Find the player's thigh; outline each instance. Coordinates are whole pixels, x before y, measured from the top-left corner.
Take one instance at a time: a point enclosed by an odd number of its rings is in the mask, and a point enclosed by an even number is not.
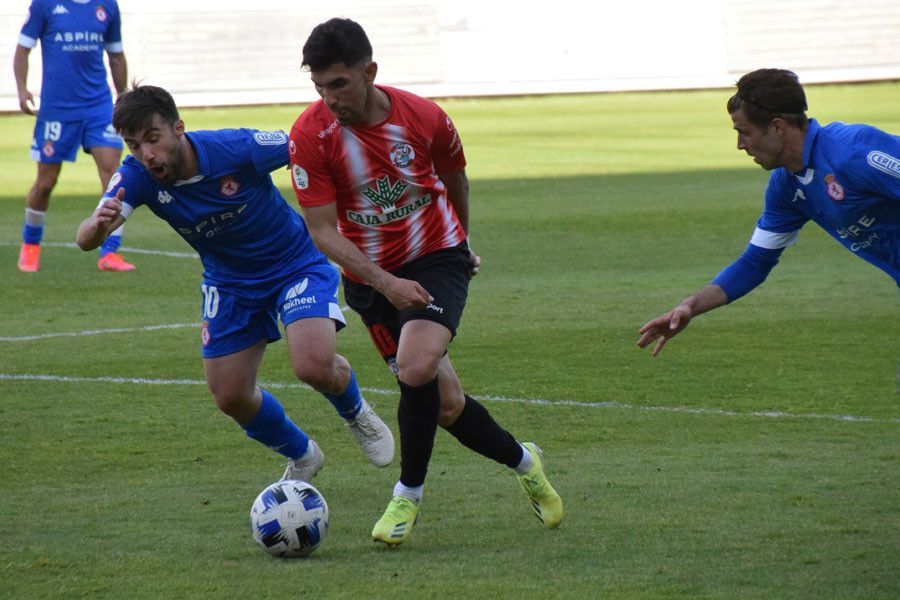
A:
[[[461,246],[442,250],[422,257],[404,266],[395,273],[398,276],[416,281],[430,293],[434,300],[426,306],[399,312],[399,321],[402,329],[408,321],[419,320],[430,321],[442,325],[449,330],[452,340],[460,323],[466,303],[470,278],[470,266],[467,247]]]
[[[397,360],[400,380],[407,384],[415,386],[424,384],[431,380],[437,374],[438,366],[452,338],[452,332],[443,324],[428,320],[420,319],[408,321],[402,326],[398,347]]]
[[[285,336],[287,340],[290,360],[295,373],[299,375],[317,373],[331,372],[335,358],[336,346],[336,323],[329,317],[310,317],[294,321],[285,327]]]
[[[96,164],[101,181],[101,186],[105,189],[120,163],[121,155],[121,150],[117,148],[97,146],[91,148],[90,152]]]
[[[349,307],[360,316],[361,320],[366,327],[377,350],[395,377],[398,373],[396,359],[397,350],[400,333],[399,315],[397,309],[381,294],[369,286],[344,278],[344,297]]]
[[[204,371],[207,384],[210,390],[216,398],[217,402],[230,403],[240,403],[252,399],[255,393],[257,377],[267,343],[266,340],[261,340],[249,347],[227,355],[204,359]]]
[[[43,118],[39,115],[36,121],[30,154],[32,159],[39,163],[57,164],[66,161],[71,162],[75,161],[80,145],[84,128],[84,121],[61,121]]]
[[[92,156],[102,177],[107,180],[116,169],[120,161],[123,147],[123,142],[121,138],[116,132],[111,122],[111,112],[107,113],[105,110],[98,113],[89,115],[85,119],[81,142],[83,149]]]

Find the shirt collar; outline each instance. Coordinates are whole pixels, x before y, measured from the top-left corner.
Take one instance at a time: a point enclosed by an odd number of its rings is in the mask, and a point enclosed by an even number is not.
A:
[[[198,163],[198,174],[186,180],[180,180],[174,183],[175,186],[185,185],[195,183],[205,178],[209,171],[209,163],[208,156],[203,145],[198,143],[194,132],[185,132],[185,135],[193,148],[197,157]]]
[[[815,119],[810,119],[804,143],[803,160],[804,169],[809,168],[810,166],[812,151],[818,133],[821,127]]]

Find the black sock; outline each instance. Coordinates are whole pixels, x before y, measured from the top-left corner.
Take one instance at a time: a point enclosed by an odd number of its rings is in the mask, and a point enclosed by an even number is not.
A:
[[[440,407],[440,399],[437,376],[431,381],[419,387],[410,386],[398,380],[401,392],[398,410],[398,421],[400,436],[401,469],[400,482],[409,487],[417,487],[424,483],[433,448]]]
[[[445,429],[467,447],[485,456],[509,467],[514,468],[521,462],[523,450],[515,438],[498,424],[484,407],[470,396],[465,395],[465,404],[462,412],[455,422]]]

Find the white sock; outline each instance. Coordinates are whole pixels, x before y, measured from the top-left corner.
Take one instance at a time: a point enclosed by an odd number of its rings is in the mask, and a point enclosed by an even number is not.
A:
[[[421,499],[423,494],[424,484],[416,487],[407,487],[399,481],[394,485],[393,496],[402,496],[411,500],[418,504]]]
[[[123,234],[123,233],[125,225],[124,223],[117,228],[117,229],[110,233],[108,237],[119,236],[120,238]]]
[[[519,475],[526,475],[531,468],[533,464],[532,456],[528,449],[520,444],[521,449],[522,447],[523,454],[522,458],[520,462],[515,468],[515,472]]]
[[[26,207],[25,212],[26,213],[25,220],[25,224],[29,226],[36,227],[43,227],[45,219],[46,211],[37,211]]]

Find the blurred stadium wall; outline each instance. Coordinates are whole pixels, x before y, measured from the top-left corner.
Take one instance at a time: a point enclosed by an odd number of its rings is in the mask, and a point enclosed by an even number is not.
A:
[[[169,88],[181,106],[255,104],[306,102],[316,98],[307,73],[300,70],[300,48],[314,25],[336,15],[358,20],[369,32],[380,68],[378,82],[404,87],[430,97],[501,95],[728,87],[744,72],[768,65],[796,70],[804,83],[900,79],[900,4],[895,0],[804,0],[796,3],[777,0],[692,0],[678,3],[670,0],[594,1],[577,0],[511,1],[471,0],[425,1],[386,1],[344,0],[338,3],[285,0],[118,0],[123,13],[123,36],[131,78]],[[0,46],[0,62],[8,72],[0,80],[0,111],[18,110],[11,58],[30,0],[3,0],[0,7],[0,29],[6,42]],[[29,89],[39,93],[41,69],[40,50],[35,48],[30,62]]]

